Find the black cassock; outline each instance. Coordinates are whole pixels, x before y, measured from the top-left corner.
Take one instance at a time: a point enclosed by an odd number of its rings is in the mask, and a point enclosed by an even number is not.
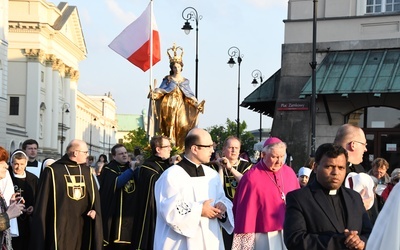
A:
[[[121,165],[114,160],[113,160],[103,168],[100,177],[100,191],[102,212],[104,239],[104,245],[106,246],[113,243],[116,244],[131,244],[133,235],[133,224],[135,209],[135,203],[136,187],[133,175],[122,188],[117,189],[117,179],[124,171],[131,171],[128,162],[124,165]]]
[[[33,213],[31,227],[31,240],[30,249],[45,250],[49,249],[70,250],[74,249],[79,250],[89,249],[98,250],[102,249],[102,228],[100,203],[98,189],[89,168],[85,164],[79,165],[75,162],[70,160],[66,154],[62,158],[44,169],[39,180],[39,187]],[[96,216],[94,220],[90,218],[87,214],[90,210],[96,210]]]

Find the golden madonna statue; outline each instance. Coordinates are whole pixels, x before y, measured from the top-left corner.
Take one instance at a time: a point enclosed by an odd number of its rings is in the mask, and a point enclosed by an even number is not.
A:
[[[204,111],[204,100],[199,104],[190,87],[188,79],[184,78],[181,74],[183,67],[182,57],[183,55],[183,49],[174,44],[173,47],[168,49],[167,52],[170,62],[170,74],[164,77],[160,86],[151,91],[149,96],[151,99],[151,114],[154,125],[148,125],[153,127],[154,131],[154,134],[162,134],[169,137],[174,144],[180,148],[184,148],[184,140],[188,132],[197,125],[197,121],[199,113]]]

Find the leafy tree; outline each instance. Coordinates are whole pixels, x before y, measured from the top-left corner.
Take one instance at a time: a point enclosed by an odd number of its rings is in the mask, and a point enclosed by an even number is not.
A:
[[[133,152],[136,146],[143,150],[143,149],[149,146],[149,142],[146,131],[142,128],[139,127],[138,129],[130,131],[124,138],[126,142],[124,144],[128,152]]]
[[[211,127],[207,128],[207,130],[210,134],[213,140],[213,141],[217,143],[217,150],[221,150],[223,146],[223,143],[227,137],[232,135],[236,136],[237,132],[237,122],[233,121],[228,118],[226,122],[226,126],[219,125],[215,125]],[[249,131],[245,131],[247,125],[244,120],[241,124],[240,122],[239,131],[240,139],[242,143],[241,148],[242,151],[247,151],[251,156],[254,152],[253,146],[257,142],[253,135]]]
[[[148,138],[145,130],[141,128],[136,129],[138,130],[133,130],[128,133],[124,138],[126,142],[124,144],[128,152],[133,152],[136,147],[140,147],[142,151],[145,156],[146,157],[150,155],[150,147]],[[236,136],[236,130],[237,122],[227,119],[225,126],[221,125],[215,125],[210,127],[206,129],[210,134],[213,141],[217,143],[217,150],[221,150],[223,146],[223,143],[227,137],[232,135]],[[253,135],[249,131],[245,131],[247,127],[246,121],[240,122],[239,130],[240,138],[242,143],[241,148],[242,151],[247,151],[250,155],[254,155],[253,145],[257,142]],[[174,147],[171,155],[178,153],[183,153],[182,149],[178,149]]]
[[[136,129],[138,130],[133,130],[128,133],[124,138],[127,142],[123,143],[126,148],[128,152],[133,152],[136,147],[140,147],[141,151],[145,158],[149,157],[151,154],[151,149],[149,141],[148,136],[145,130],[141,128]],[[182,154],[183,150],[174,146],[172,148],[171,155]]]

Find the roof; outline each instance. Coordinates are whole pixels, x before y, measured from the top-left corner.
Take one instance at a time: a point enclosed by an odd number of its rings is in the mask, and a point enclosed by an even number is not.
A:
[[[59,31],[77,45],[82,52],[86,55],[87,54],[87,50],[83,32],[77,7],[75,6],[69,6],[67,2],[60,2],[57,7],[61,14],[55,21],[53,25],[53,29]]]
[[[274,117],[275,106],[277,98],[277,93],[280,80],[281,70],[279,69],[269,78],[250,94],[244,99],[240,106],[245,107],[256,112],[265,114],[271,117]]]
[[[393,93],[400,92],[400,49],[387,49],[383,50],[373,50],[343,51],[329,52],[317,69],[316,74],[316,94],[350,94],[373,93],[378,95],[382,93]],[[302,89],[300,98],[304,98],[304,95],[312,95],[312,78],[310,78]]]

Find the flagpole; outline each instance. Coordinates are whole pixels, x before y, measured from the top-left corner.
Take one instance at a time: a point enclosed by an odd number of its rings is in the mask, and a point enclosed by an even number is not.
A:
[[[155,89],[156,85],[152,89],[153,72],[152,70],[153,64],[153,0],[150,0],[150,54],[149,52],[150,60],[150,68],[149,77],[150,95],[154,94],[151,92]],[[148,130],[147,128],[148,139],[150,142],[151,137],[154,136],[154,132],[153,128],[150,128],[150,126],[154,126],[155,121],[150,122],[149,116],[148,118]],[[155,103],[152,95],[150,99],[153,101],[148,104],[152,106],[152,110],[151,111],[154,119]]]
[[[149,83],[151,86],[152,82],[153,76],[152,74],[153,60],[153,0],[150,0],[150,34],[150,78]]]

